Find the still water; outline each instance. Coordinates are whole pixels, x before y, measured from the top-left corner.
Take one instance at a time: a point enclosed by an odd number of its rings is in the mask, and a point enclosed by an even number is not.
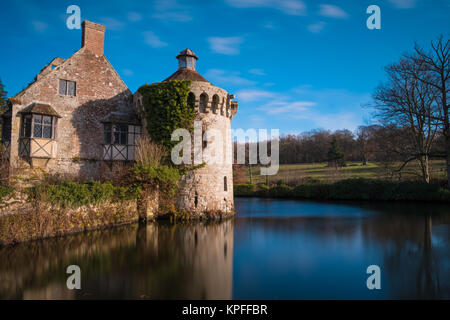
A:
[[[391,203],[357,203],[353,202],[325,203],[299,201],[237,198],[235,202],[237,217],[223,222],[195,223],[171,225],[166,223],[150,224],[145,227],[135,225],[22,244],[13,247],[0,249],[0,299],[105,299],[109,298],[146,299],[370,299],[450,298],[450,210],[448,205]],[[369,265],[378,265],[381,270],[381,290],[368,290],[366,284],[367,276],[366,270]],[[78,265],[81,269],[81,290],[68,290],[66,268],[70,265]]]

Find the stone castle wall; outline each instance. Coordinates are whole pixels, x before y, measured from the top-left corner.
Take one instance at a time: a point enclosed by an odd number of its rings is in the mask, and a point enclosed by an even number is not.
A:
[[[27,163],[19,158],[19,140],[21,120],[18,112],[34,102],[50,104],[55,111],[62,117],[58,120],[56,138],[56,155],[54,159],[44,160],[43,167],[49,172],[73,174],[88,177],[96,177],[101,173],[102,162],[103,127],[100,120],[112,112],[133,113],[132,97],[131,93],[104,56],[97,55],[83,47],[65,62],[60,62],[51,70],[51,66],[44,68],[42,73],[37,77],[37,81],[13,99],[12,114],[11,161],[12,166],[27,167]],[[76,81],[76,96],[61,95],[58,90],[60,79]]]
[[[187,173],[180,182],[180,190],[177,201],[177,206],[181,209],[190,212],[202,213],[206,212],[226,214],[232,214],[234,210],[233,187],[231,130],[231,120],[237,110],[232,108],[231,100],[232,96],[222,89],[216,87],[207,82],[193,81],[191,87],[191,91],[195,96],[196,106],[197,112],[196,121],[202,121],[202,131],[214,129],[221,133],[224,141],[214,141],[214,137],[208,141],[206,147],[217,151],[222,145],[222,163],[208,163],[203,167]],[[219,103],[217,106],[213,104],[213,98],[215,94],[219,97]],[[202,99],[201,94],[206,94],[208,99]]]

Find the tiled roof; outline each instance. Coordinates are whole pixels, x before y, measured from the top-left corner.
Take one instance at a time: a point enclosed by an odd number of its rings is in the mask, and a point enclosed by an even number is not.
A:
[[[61,118],[61,117],[49,104],[37,103],[33,103],[28,106],[20,111],[19,113],[23,114],[28,113],[38,114],[47,115],[53,116]]]
[[[185,68],[181,68],[171,75],[171,76],[164,80],[164,81],[177,80],[184,80],[199,81],[208,82],[206,79],[197,72],[191,69]]]

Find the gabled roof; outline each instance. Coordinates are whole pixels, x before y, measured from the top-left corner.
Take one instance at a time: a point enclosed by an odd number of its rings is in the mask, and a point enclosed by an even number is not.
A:
[[[33,103],[28,106],[17,113],[24,114],[30,114],[28,113],[36,114],[47,115],[61,118],[61,116],[50,106],[52,105],[41,103]]]
[[[171,75],[171,76],[164,80],[164,81],[177,80],[185,80],[198,81],[209,82],[202,76],[197,72],[191,69],[185,68],[181,68]]]

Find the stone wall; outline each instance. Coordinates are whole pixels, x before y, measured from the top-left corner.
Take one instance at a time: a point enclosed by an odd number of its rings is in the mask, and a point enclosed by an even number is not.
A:
[[[83,47],[70,58],[57,66],[49,72],[46,68],[36,81],[13,99],[12,111],[11,164],[19,167],[28,165],[18,157],[19,137],[21,118],[18,113],[33,102],[40,102],[49,104],[61,117],[58,121],[56,139],[56,157],[43,164],[48,172],[76,174],[87,177],[98,177],[101,172],[102,164],[98,162],[102,159],[103,127],[100,120],[112,112],[134,113],[132,102],[132,95],[106,58],[102,55],[97,55]],[[60,95],[58,89],[60,79],[76,81],[76,96]]]
[[[191,91],[195,96],[197,114],[196,121],[202,121],[202,131],[213,129],[218,131],[224,139],[221,141],[215,141],[209,138],[206,147],[203,152],[212,153],[206,149],[213,150],[219,150],[222,145],[222,163],[208,163],[203,167],[190,172],[184,176],[180,182],[180,191],[177,200],[177,205],[179,209],[199,214],[207,212],[229,215],[234,214],[232,159],[231,128],[231,120],[237,111],[237,105],[233,110],[231,107],[231,98],[233,97],[224,90],[214,86],[207,82],[193,81],[191,87]],[[213,105],[213,96],[217,94],[219,103],[216,109]],[[205,93],[208,99],[204,100],[200,96]],[[206,104],[201,106],[205,100]]]

